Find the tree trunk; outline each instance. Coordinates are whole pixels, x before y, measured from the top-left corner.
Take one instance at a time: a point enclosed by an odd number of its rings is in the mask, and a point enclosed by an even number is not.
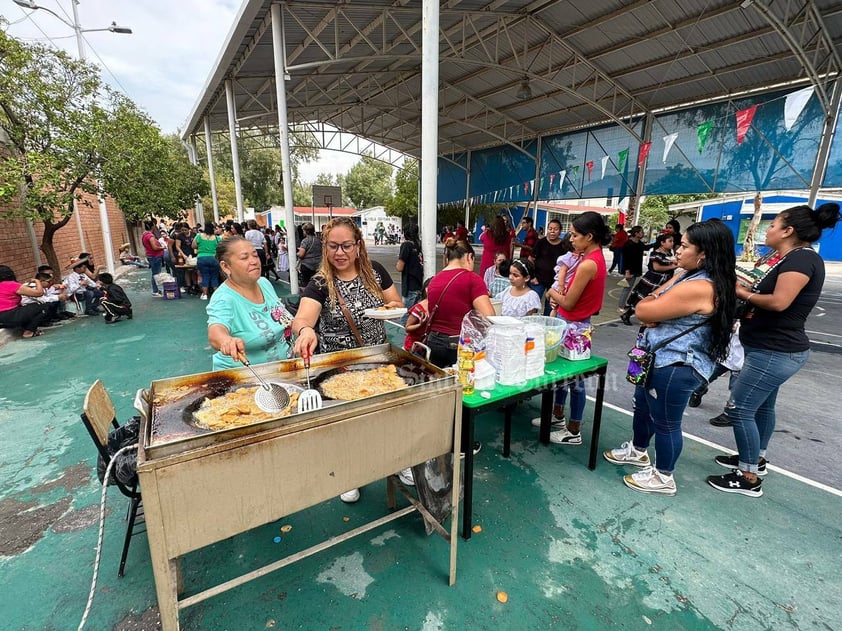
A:
[[[59,222],[55,223],[47,219],[43,219],[44,227],[44,232],[40,248],[46,257],[48,263],[51,267],[56,275],[61,276],[64,268],[61,266],[54,248],[53,242],[54,234],[69,222],[70,215],[62,218]]]
[[[743,252],[740,258],[742,261],[753,262],[757,259],[757,254],[755,242],[755,238],[756,232],[762,217],[762,199],[759,192],[755,195],[754,202],[754,211],[753,216],[747,230],[743,246]]]

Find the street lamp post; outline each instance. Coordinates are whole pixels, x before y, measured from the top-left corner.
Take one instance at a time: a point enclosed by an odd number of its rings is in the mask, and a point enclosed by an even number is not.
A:
[[[78,53],[78,59],[86,61],[83,33],[105,31],[121,34],[132,34],[132,29],[119,26],[114,22],[109,26],[104,28],[90,29],[83,29],[79,21],[78,10],[79,0],[71,0],[73,15],[73,23],[70,22],[49,8],[38,5],[34,0],[12,0],[20,7],[32,10],[43,10],[51,14],[64,24],[73,29],[76,37]],[[109,273],[114,274],[115,270],[115,263],[110,226],[101,180],[97,177],[98,202],[106,263]]]

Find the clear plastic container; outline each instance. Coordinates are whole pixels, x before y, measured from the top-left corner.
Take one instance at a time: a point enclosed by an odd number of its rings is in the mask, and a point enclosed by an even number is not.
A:
[[[554,361],[558,358],[560,344],[563,339],[568,325],[564,319],[544,316],[526,316],[521,319],[525,322],[536,323],[541,325],[544,329],[545,338],[544,339],[545,361],[547,363]]]

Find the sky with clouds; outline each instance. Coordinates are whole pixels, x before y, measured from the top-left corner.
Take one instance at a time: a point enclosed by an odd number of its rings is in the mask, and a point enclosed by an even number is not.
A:
[[[165,133],[173,133],[183,126],[219,54],[240,5],[240,0],[78,0],[79,21],[83,29],[105,28],[113,22],[132,29],[132,35],[115,34],[106,31],[84,33],[87,59],[101,66],[104,80],[126,94],[152,117]],[[7,33],[24,41],[56,46],[76,56],[77,44],[73,29],[43,10],[32,11],[21,8],[11,0],[0,0],[0,14],[8,22]],[[347,154],[323,151],[319,160],[301,167],[303,181],[312,181],[319,172],[347,172],[358,158]],[[36,0],[37,4],[51,10],[72,25],[72,0]]]

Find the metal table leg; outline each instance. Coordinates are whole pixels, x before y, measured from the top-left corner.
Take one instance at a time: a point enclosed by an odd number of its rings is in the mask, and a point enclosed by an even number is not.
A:
[[[595,402],[593,424],[591,438],[590,454],[588,468],[594,470],[596,465],[599,448],[598,443],[600,431],[603,407],[604,395],[607,367],[603,367],[597,370],[598,380],[598,384]]]
[[[463,491],[463,539],[467,540],[471,539],[472,505],[473,466],[474,456],[473,452],[474,434],[474,421],[475,415],[474,410],[463,406],[462,423],[462,449],[465,454],[463,480],[464,478]],[[458,480],[454,480],[454,484],[458,484]],[[454,457],[459,457],[459,454],[454,454]]]

